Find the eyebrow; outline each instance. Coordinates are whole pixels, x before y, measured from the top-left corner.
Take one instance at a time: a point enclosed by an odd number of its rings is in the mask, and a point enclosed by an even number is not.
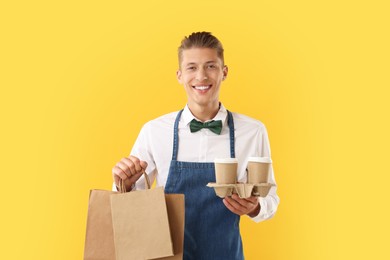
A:
[[[194,65],[198,64],[194,62],[189,62],[191,63],[188,63],[184,66]],[[208,61],[204,64],[208,64],[215,63],[218,61]]]

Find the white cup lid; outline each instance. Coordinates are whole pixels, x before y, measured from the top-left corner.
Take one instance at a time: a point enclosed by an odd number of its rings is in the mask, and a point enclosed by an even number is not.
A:
[[[267,163],[272,163],[272,159],[269,157],[249,157],[248,160],[248,162],[252,162]]]
[[[235,158],[215,158],[214,163],[238,163],[238,160]]]

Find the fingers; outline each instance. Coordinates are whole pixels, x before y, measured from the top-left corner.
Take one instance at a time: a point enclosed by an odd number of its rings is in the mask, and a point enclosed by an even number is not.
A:
[[[130,175],[127,176],[129,177],[138,173],[141,172],[142,168],[141,168],[139,159],[134,157],[135,158],[128,157],[130,158],[124,158],[120,161],[125,165],[127,171],[128,171]]]
[[[118,166],[118,163],[112,170],[112,175],[113,173],[114,180],[118,180],[119,182],[119,179],[125,180],[127,177],[128,179],[128,177],[124,170]]]
[[[252,196],[248,198],[243,199],[253,204],[257,204],[258,202],[258,198],[254,196]]]
[[[144,161],[140,161],[137,157],[133,156],[129,156],[129,157],[122,158],[114,167],[112,170],[113,178],[116,185],[119,186],[119,180],[121,179],[125,181],[132,184],[136,182],[140,177],[147,166],[147,163]]]
[[[145,170],[147,168],[147,164],[148,165],[146,161],[140,161],[140,166],[143,167],[141,168]]]
[[[138,157],[132,156],[127,157],[129,158],[124,158],[122,159],[124,163],[128,166],[133,174],[135,174],[141,172],[147,168],[147,163],[146,161],[142,161],[137,158]]]
[[[126,178],[129,177],[131,177],[133,174],[130,167],[129,166],[125,159],[125,158],[123,159],[119,162],[116,165],[116,167],[120,170],[117,172],[120,172],[124,173]]]
[[[239,215],[244,215],[253,212],[256,208],[258,204],[258,202],[257,198],[253,196],[246,199],[242,199],[236,194],[234,194],[230,197],[225,197],[223,200],[224,205],[231,211],[236,214]]]
[[[250,197],[245,199],[240,198],[237,194],[233,194],[231,197],[231,199],[234,203],[235,206],[236,204],[238,208],[247,209],[245,208],[252,207],[257,203],[257,198],[253,196]]]

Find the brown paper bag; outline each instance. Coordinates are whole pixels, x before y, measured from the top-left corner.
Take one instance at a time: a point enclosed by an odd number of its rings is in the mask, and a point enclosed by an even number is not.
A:
[[[111,194],[115,194],[116,192],[101,190],[91,190],[90,192],[88,212],[86,234],[84,253],[84,260],[116,260],[115,254],[114,239],[112,224],[110,197]]]
[[[162,187],[150,190],[150,184],[147,175],[144,173],[146,180],[146,188],[149,190],[126,193],[98,190],[91,190],[88,212],[87,227],[84,256],[84,260],[103,260],[126,259],[150,259],[181,260],[183,256],[184,224],[184,194],[168,194],[164,195]],[[118,238],[114,239],[114,227],[117,227],[116,237]],[[151,214],[157,219],[152,218],[148,219]],[[139,241],[147,242],[146,246]],[[146,218],[141,217],[146,212]],[[140,233],[139,227],[144,227]],[[153,235],[147,235],[149,230]],[[133,194],[131,197],[123,196]],[[130,215],[125,214],[130,210]],[[169,225],[167,226],[167,220],[169,220]],[[125,190],[122,186],[120,190]],[[131,216],[137,213],[135,217]],[[169,244],[169,250],[166,248]],[[143,235],[144,239],[140,239]]]
[[[111,195],[111,208],[115,247],[116,256],[118,260],[137,260],[152,259],[160,257],[173,256],[173,247],[171,239],[166,202],[163,188],[152,189]]]
[[[165,196],[166,200],[168,215],[172,241],[173,242],[174,256],[159,258],[157,259],[164,260],[183,260],[183,252],[184,230],[185,207],[184,198],[184,194],[166,194]]]

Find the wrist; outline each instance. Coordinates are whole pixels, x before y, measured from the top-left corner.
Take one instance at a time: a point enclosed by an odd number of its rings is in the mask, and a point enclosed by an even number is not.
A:
[[[250,212],[247,214],[248,216],[253,218],[254,217],[255,217],[259,214],[260,210],[261,206],[260,208],[260,204],[258,201],[257,205],[254,210]]]

